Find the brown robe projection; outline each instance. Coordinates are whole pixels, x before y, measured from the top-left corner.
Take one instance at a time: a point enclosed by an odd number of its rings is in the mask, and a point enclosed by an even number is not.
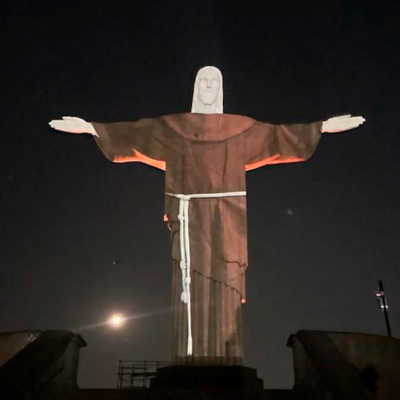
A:
[[[166,171],[165,188],[166,193],[183,194],[218,193],[246,191],[245,171],[269,164],[303,161],[311,156],[319,141],[322,123],[275,125],[260,122],[244,116],[224,114],[202,114],[186,113],[139,120],[135,122],[92,123],[99,136],[96,140],[102,151],[111,161],[118,162],[140,161]],[[191,319],[193,343],[193,356],[187,356],[187,306],[181,301],[182,277],[180,268],[179,199],[165,195],[165,211],[171,231],[173,270],[173,307],[174,311],[172,347],[172,359],[174,363],[240,364],[242,360],[242,328],[241,303],[245,303],[245,272],[248,264],[247,250],[246,196],[191,199],[189,203],[189,227],[191,260],[190,275]]]

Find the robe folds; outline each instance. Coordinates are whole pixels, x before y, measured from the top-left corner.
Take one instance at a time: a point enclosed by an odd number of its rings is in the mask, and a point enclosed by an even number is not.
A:
[[[319,141],[322,123],[276,125],[262,122],[241,115],[183,113],[143,119],[134,122],[92,123],[98,135],[96,141],[107,158],[114,162],[129,162],[140,161],[165,171],[165,192],[175,194],[196,194],[246,191],[245,172],[269,164],[304,161],[312,155]],[[193,354],[187,357],[187,332],[188,328],[186,304],[181,302],[182,280],[180,267],[179,198],[165,195],[165,212],[171,232],[173,325],[172,342],[172,363],[241,364],[243,355],[241,304],[245,302],[245,272],[248,264],[247,245],[246,197],[194,198],[189,201],[189,228],[191,263],[190,269],[191,323],[193,342]]]

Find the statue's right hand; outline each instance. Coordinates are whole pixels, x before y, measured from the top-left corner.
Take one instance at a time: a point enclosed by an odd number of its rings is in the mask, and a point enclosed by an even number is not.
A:
[[[65,116],[60,120],[53,120],[48,123],[53,128],[60,131],[72,133],[77,134],[88,133],[92,134],[96,134],[92,125],[83,119],[76,117],[69,117]]]

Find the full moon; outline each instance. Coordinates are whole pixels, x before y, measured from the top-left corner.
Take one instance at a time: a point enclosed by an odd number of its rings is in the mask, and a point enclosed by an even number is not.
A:
[[[125,317],[121,314],[115,314],[111,315],[108,321],[108,323],[112,328],[117,329],[123,326],[125,322]]]

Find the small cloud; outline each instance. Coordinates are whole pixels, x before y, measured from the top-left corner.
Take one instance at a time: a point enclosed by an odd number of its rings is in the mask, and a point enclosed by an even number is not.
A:
[[[294,215],[293,214],[293,210],[291,208],[287,208],[289,209],[286,209],[286,214],[290,216]]]

